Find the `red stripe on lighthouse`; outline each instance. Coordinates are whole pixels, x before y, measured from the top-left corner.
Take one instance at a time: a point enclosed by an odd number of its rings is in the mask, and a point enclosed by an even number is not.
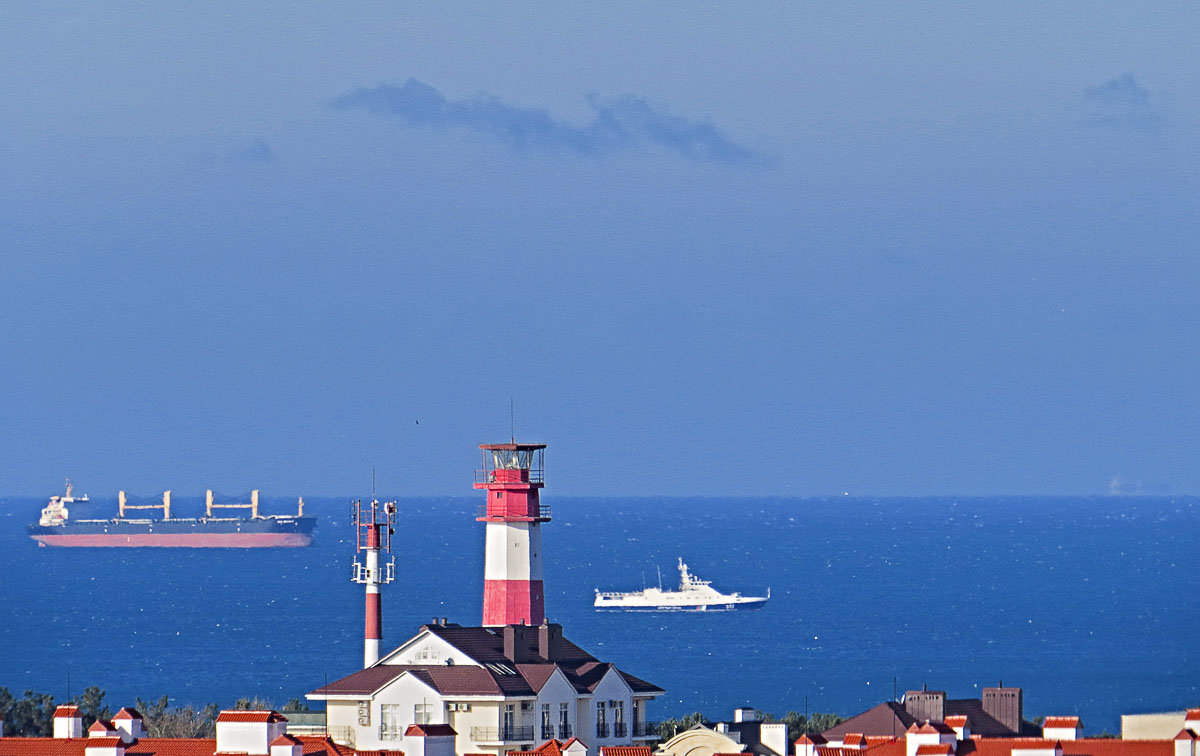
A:
[[[544,582],[540,580],[485,580],[484,593],[483,626],[497,626],[515,624],[540,625],[544,620]]]
[[[368,592],[366,596],[365,639],[381,639],[381,610],[380,593]]]

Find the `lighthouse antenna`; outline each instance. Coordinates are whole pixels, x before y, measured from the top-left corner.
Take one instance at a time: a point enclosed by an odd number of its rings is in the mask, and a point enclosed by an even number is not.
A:
[[[510,395],[510,442],[515,444],[515,424],[514,401],[513,397]]]

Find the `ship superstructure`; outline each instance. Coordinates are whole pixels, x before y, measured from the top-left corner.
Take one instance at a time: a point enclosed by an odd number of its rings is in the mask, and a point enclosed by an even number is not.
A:
[[[664,590],[661,586],[646,588],[639,592],[604,592],[596,590],[594,606],[597,610],[666,612],[673,611],[708,612],[760,609],[770,597],[769,587],[765,597],[743,596],[739,593],[723,594],[712,587],[711,582],[697,578],[680,557],[677,564],[681,577],[679,590]]]
[[[41,546],[72,547],[221,547],[228,548],[297,547],[310,545],[317,518],[304,515],[302,497],[295,515],[258,515],[258,490],[251,492],[249,503],[216,503],[212,491],[207,492],[205,517],[171,517],[171,491],[164,492],[161,503],[131,504],[123,490],[118,494],[118,517],[110,519],[71,519],[66,502],[87,501],[87,497],[73,498],[69,483],[66,496],[53,496],[42,512],[38,524],[26,526],[29,536]],[[162,510],[162,518],[127,517],[128,510]],[[249,517],[214,515],[214,509],[249,509]]]

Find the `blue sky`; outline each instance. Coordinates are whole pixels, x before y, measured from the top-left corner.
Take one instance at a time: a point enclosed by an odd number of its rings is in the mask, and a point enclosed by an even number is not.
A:
[[[885,494],[1106,493],[1115,477],[1124,491],[1194,493],[1200,486],[1200,402],[1197,397],[1200,81],[1193,45],[1200,12],[1193,4],[650,4],[208,3],[190,7],[104,1],[82,5],[10,2],[0,9],[0,319],[0,493],[44,495],[69,474],[91,493],[262,489],[265,494],[359,495],[376,467],[381,489],[398,495],[469,493],[477,443],[507,439],[512,397],[519,438],[548,442],[548,494]]]

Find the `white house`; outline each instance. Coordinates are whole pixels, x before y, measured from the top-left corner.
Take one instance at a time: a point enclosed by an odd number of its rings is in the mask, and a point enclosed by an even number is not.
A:
[[[306,698],[326,702],[329,731],[334,740],[361,750],[395,749],[410,725],[446,724],[456,732],[455,750],[458,754],[527,751],[543,741],[576,737],[596,756],[600,747],[643,743],[655,736],[646,726],[646,704],[665,692],[660,688],[598,660],[562,636],[561,625],[478,627],[465,627],[444,622],[422,626],[418,634],[369,667],[309,693]]]

